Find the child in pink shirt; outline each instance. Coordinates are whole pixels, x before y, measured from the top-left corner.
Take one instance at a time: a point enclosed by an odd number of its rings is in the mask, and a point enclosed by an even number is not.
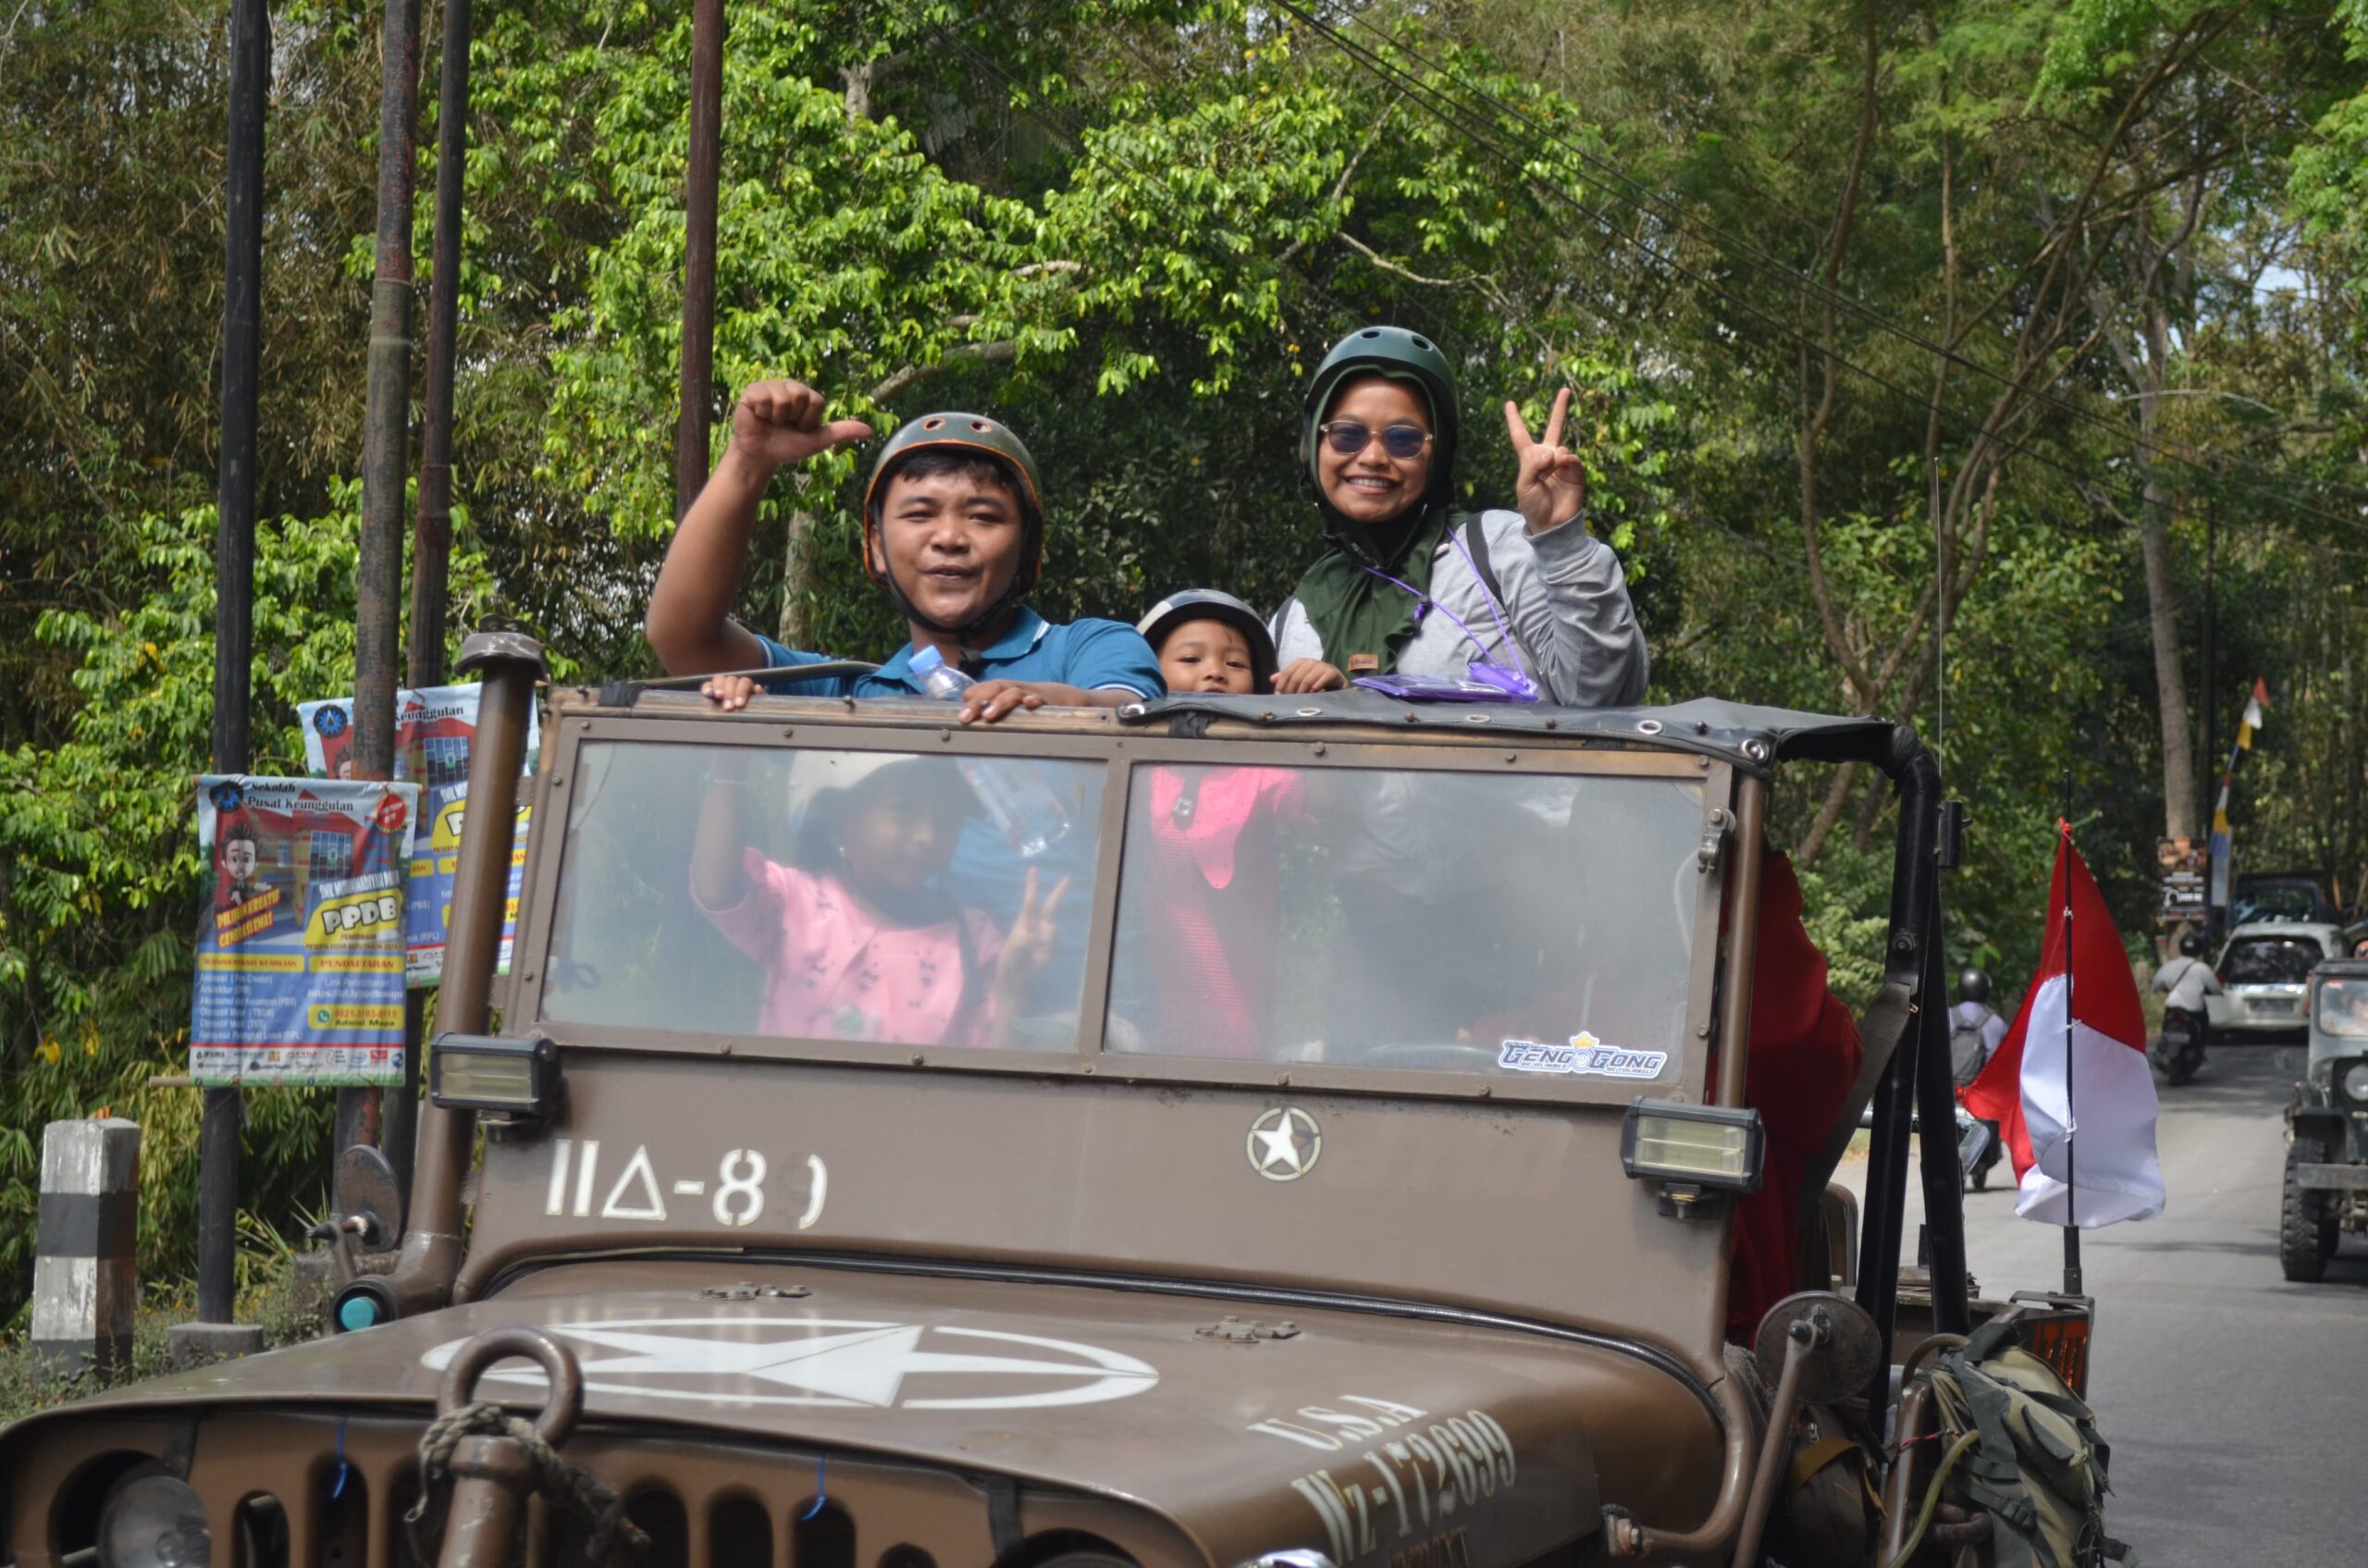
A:
[[[771,1036],[932,1045],[993,1046],[1006,1042],[1015,999],[1050,957],[1054,913],[1068,883],[1064,880],[1040,900],[1033,872],[1009,933],[979,909],[957,906],[940,885],[962,824],[977,805],[953,759],[905,758],[882,766],[852,786],[822,792],[809,804],[790,864],[776,862],[746,845],[741,810],[748,777],[728,752],[715,763],[694,848],[693,897],[720,931],[766,970],[760,1028]]]
[[[1270,1054],[1274,1043],[1279,907],[1277,824],[1304,816],[1305,784],[1295,770],[1263,767],[1161,767],[1148,771],[1146,815],[1138,821],[1149,842],[1141,849],[1148,921],[1154,949],[1144,956],[1155,1011],[1155,1048],[1175,1050],[1189,1034],[1193,1054],[1244,1058]],[[1164,600],[1138,626],[1157,655],[1171,695],[1259,693],[1271,690],[1276,657],[1265,627],[1250,606],[1215,590],[1192,590]]]

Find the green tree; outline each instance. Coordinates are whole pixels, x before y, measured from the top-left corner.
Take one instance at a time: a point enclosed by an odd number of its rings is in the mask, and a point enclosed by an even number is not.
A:
[[[150,1279],[186,1274],[194,1228],[196,1095],[148,1081],[185,1069],[201,866],[194,828],[194,777],[207,769],[214,655],[213,509],[196,506],[176,516],[133,519],[128,547],[156,586],[117,614],[53,609],[37,624],[36,637],[71,661],[80,705],[61,744],[0,751],[0,1321],[15,1311],[30,1283],[41,1129],[51,1119],[88,1116],[104,1107],[142,1124],[142,1271]],[[259,527],[255,583],[254,772],[301,774],[305,771],[294,702],[352,689],[359,486],[336,483],[333,512]],[[283,1230],[293,1214],[320,1207],[329,1099],[324,1092],[277,1090],[249,1094],[242,1206]],[[488,604],[492,585],[481,556],[465,548],[454,554],[455,605],[464,616]]]

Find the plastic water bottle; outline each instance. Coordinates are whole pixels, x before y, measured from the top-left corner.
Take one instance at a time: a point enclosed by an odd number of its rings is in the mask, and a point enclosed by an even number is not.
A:
[[[977,683],[957,668],[945,662],[942,653],[933,644],[917,650],[909,661],[909,667],[925,696],[944,700],[958,700],[964,691]]]
[[[966,757],[956,759],[971,789],[999,830],[1022,858],[1036,858],[1067,834],[1071,825],[1067,811],[1034,764],[1016,759],[992,759]],[[976,681],[947,661],[934,646],[920,648],[908,664],[923,693],[937,699],[957,701]]]

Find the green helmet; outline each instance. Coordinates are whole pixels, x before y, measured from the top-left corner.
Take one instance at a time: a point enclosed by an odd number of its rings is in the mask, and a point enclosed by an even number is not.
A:
[[[863,562],[868,575],[886,589],[901,613],[936,631],[959,636],[999,617],[1035,586],[1041,568],[1044,532],[1044,516],[1036,466],[1025,444],[1004,424],[982,414],[951,411],[925,414],[900,426],[882,447],[868,481],[864,502]],[[969,626],[944,627],[918,611],[895,580],[874,561],[870,540],[880,524],[887,480],[905,460],[920,451],[946,448],[993,459],[1011,476],[1021,502],[1024,533],[1021,562],[1009,590]]]
[[[1341,384],[1356,374],[1377,374],[1415,384],[1428,402],[1435,426],[1436,442],[1426,500],[1445,500],[1450,497],[1460,426],[1457,401],[1450,367],[1445,353],[1427,338],[1403,327],[1375,325],[1352,333],[1337,342],[1315,370],[1303,403],[1300,450],[1304,478],[1311,499],[1321,497],[1317,463],[1318,431]]]

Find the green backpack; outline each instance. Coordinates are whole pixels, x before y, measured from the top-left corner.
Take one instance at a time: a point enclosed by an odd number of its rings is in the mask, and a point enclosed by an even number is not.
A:
[[[2127,1546],[2104,1535],[2103,1512],[2109,1456],[2090,1408],[2046,1363],[2016,1344],[2011,1322],[2001,1318],[1983,1326],[1962,1346],[1942,1354],[1930,1377],[1943,1434],[1950,1445],[1969,1433],[1978,1437],[1950,1479],[1950,1491],[1995,1518],[1992,1560],[1998,1568],[2090,1568],[2108,1561],[2129,1562]]]

